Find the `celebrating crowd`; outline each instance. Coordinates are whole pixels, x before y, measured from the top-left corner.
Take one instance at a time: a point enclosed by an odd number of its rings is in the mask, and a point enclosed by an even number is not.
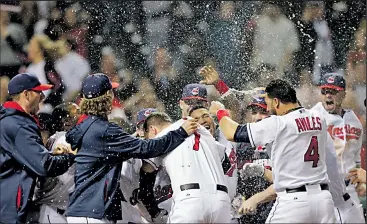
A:
[[[308,2],[292,5],[273,2],[221,2],[206,4],[183,2],[95,3],[102,5],[99,9],[89,3],[49,2],[25,2],[12,8],[12,3],[1,5],[1,47],[0,168],[0,223],[200,223],[268,223],[272,222],[365,223],[364,200],[366,193],[365,153],[366,105],[365,3],[348,3]]]

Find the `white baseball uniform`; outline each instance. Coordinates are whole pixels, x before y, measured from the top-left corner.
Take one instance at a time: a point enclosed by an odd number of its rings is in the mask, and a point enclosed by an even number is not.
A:
[[[39,223],[67,223],[66,217],[63,215],[68,203],[69,195],[74,189],[74,181],[75,165],[72,165],[66,173],[57,177],[46,178],[38,182],[35,192],[35,203],[40,205]],[[51,152],[54,151],[55,147],[60,144],[70,146],[66,141],[65,136],[66,132],[58,132],[50,137],[46,145]]]
[[[240,127],[236,132],[243,132],[247,131],[248,139],[253,147],[260,145],[266,146],[272,160],[272,164],[274,187],[278,196],[270,213],[266,222],[269,223],[297,223],[301,222],[306,223],[333,223],[335,219],[334,212],[334,205],[331,194],[327,189],[327,185],[329,181],[327,173],[325,157],[327,138],[327,129],[326,122],[317,111],[307,110],[303,108],[297,108],[282,116],[272,116],[255,123],[250,123],[246,125],[246,130]],[[239,141],[246,139],[235,139]],[[267,147],[270,143],[271,147]]]
[[[326,159],[327,173],[330,180],[330,191],[332,195],[335,207],[335,211],[336,221],[342,223],[365,223],[364,217],[360,212],[361,206],[358,202],[358,204],[351,198],[347,192],[342,173],[340,167],[338,163],[336,152],[334,147],[332,138],[328,134],[328,142],[326,148]]]
[[[231,219],[230,208],[231,208],[230,199],[227,192],[226,181],[223,171],[221,161],[224,156],[225,150],[224,146],[216,142],[213,136],[203,127],[199,127],[198,132],[189,137],[178,147],[173,151],[163,157],[157,158],[153,161],[158,167],[163,166],[166,170],[171,180],[171,184],[173,192],[172,201],[172,207],[168,219],[168,223],[229,223]],[[157,137],[162,136],[171,130],[174,130],[181,126],[185,120],[181,119],[168,127],[158,134]]]
[[[150,223],[146,220],[151,218],[145,210],[144,206],[140,204],[133,205],[130,203],[130,199],[134,190],[139,188],[140,171],[142,164],[142,159],[137,159],[131,158],[123,163],[121,173],[120,183],[120,187],[126,201],[121,203],[122,213],[122,220],[117,221],[117,223],[126,223],[130,222],[135,223]]]
[[[349,170],[356,167],[360,165],[361,161],[361,156],[360,156],[362,145],[363,128],[358,118],[352,110],[344,110],[344,114],[343,117],[339,115],[333,114],[328,113],[324,108],[321,101],[312,108],[313,109],[319,111],[325,118],[328,126],[328,130],[330,134],[333,139],[335,148],[337,152],[339,163],[344,179],[346,179],[348,175]],[[346,181],[347,187],[347,191],[356,203],[360,204],[360,201],[354,185],[349,184],[349,181]],[[363,208],[360,209],[361,214],[363,214]]]

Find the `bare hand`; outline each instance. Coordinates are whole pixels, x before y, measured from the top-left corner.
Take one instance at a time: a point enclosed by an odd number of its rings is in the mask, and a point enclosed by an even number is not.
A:
[[[209,113],[214,116],[216,116],[218,110],[223,109],[225,109],[224,105],[221,103],[217,101],[213,101],[212,100],[211,105],[209,109]]]
[[[53,151],[52,154],[57,155],[66,154],[72,149],[68,149],[70,148],[70,146],[63,144],[60,144],[56,145],[56,146]]]
[[[200,81],[201,84],[212,85],[219,81],[219,75],[215,69],[212,66],[208,65],[210,66],[205,66],[202,68],[201,69],[199,73],[202,77],[203,75],[204,80]]]
[[[59,155],[66,154],[70,153],[76,155],[77,149],[73,150],[71,149],[70,145],[61,144],[57,144],[55,148],[52,153],[54,155]]]
[[[196,120],[192,119],[185,121],[181,126],[186,132],[189,136],[193,134],[198,129],[199,125]]]
[[[251,214],[255,213],[257,208],[258,204],[257,202],[250,198],[250,199],[247,200],[243,202],[238,212],[240,213],[238,214],[245,214],[249,213]]]
[[[359,183],[356,187],[356,192],[357,192],[359,196],[366,196],[366,184],[364,183]]]
[[[349,171],[348,179],[350,179],[352,184],[361,183],[366,183],[366,171],[361,168],[353,168],[353,169]]]

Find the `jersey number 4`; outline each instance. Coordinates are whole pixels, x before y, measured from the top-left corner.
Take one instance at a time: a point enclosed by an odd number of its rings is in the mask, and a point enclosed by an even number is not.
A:
[[[318,161],[319,161],[318,144],[318,140],[317,136],[312,136],[310,143],[306,152],[304,155],[304,162],[307,162],[312,161],[313,163],[312,168],[317,167]]]

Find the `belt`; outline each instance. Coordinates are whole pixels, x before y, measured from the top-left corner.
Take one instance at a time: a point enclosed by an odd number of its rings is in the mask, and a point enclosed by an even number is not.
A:
[[[305,185],[302,186],[297,188],[291,189],[286,189],[286,192],[289,193],[302,192],[306,192],[307,190]],[[329,188],[328,184],[320,184],[321,190],[329,190]]]
[[[180,188],[181,191],[183,191],[191,189],[200,189],[200,185],[197,183],[191,183],[189,184],[181,185]],[[216,185],[216,189],[219,191],[222,191],[228,193],[228,190],[226,186],[222,185]]]
[[[345,185],[348,186],[349,186],[350,182],[350,180],[345,180]]]
[[[63,215],[64,215],[65,212],[66,211],[58,208],[56,210],[58,214]]]
[[[343,196],[344,201],[348,201],[350,199],[350,195],[347,193],[346,192]]]

